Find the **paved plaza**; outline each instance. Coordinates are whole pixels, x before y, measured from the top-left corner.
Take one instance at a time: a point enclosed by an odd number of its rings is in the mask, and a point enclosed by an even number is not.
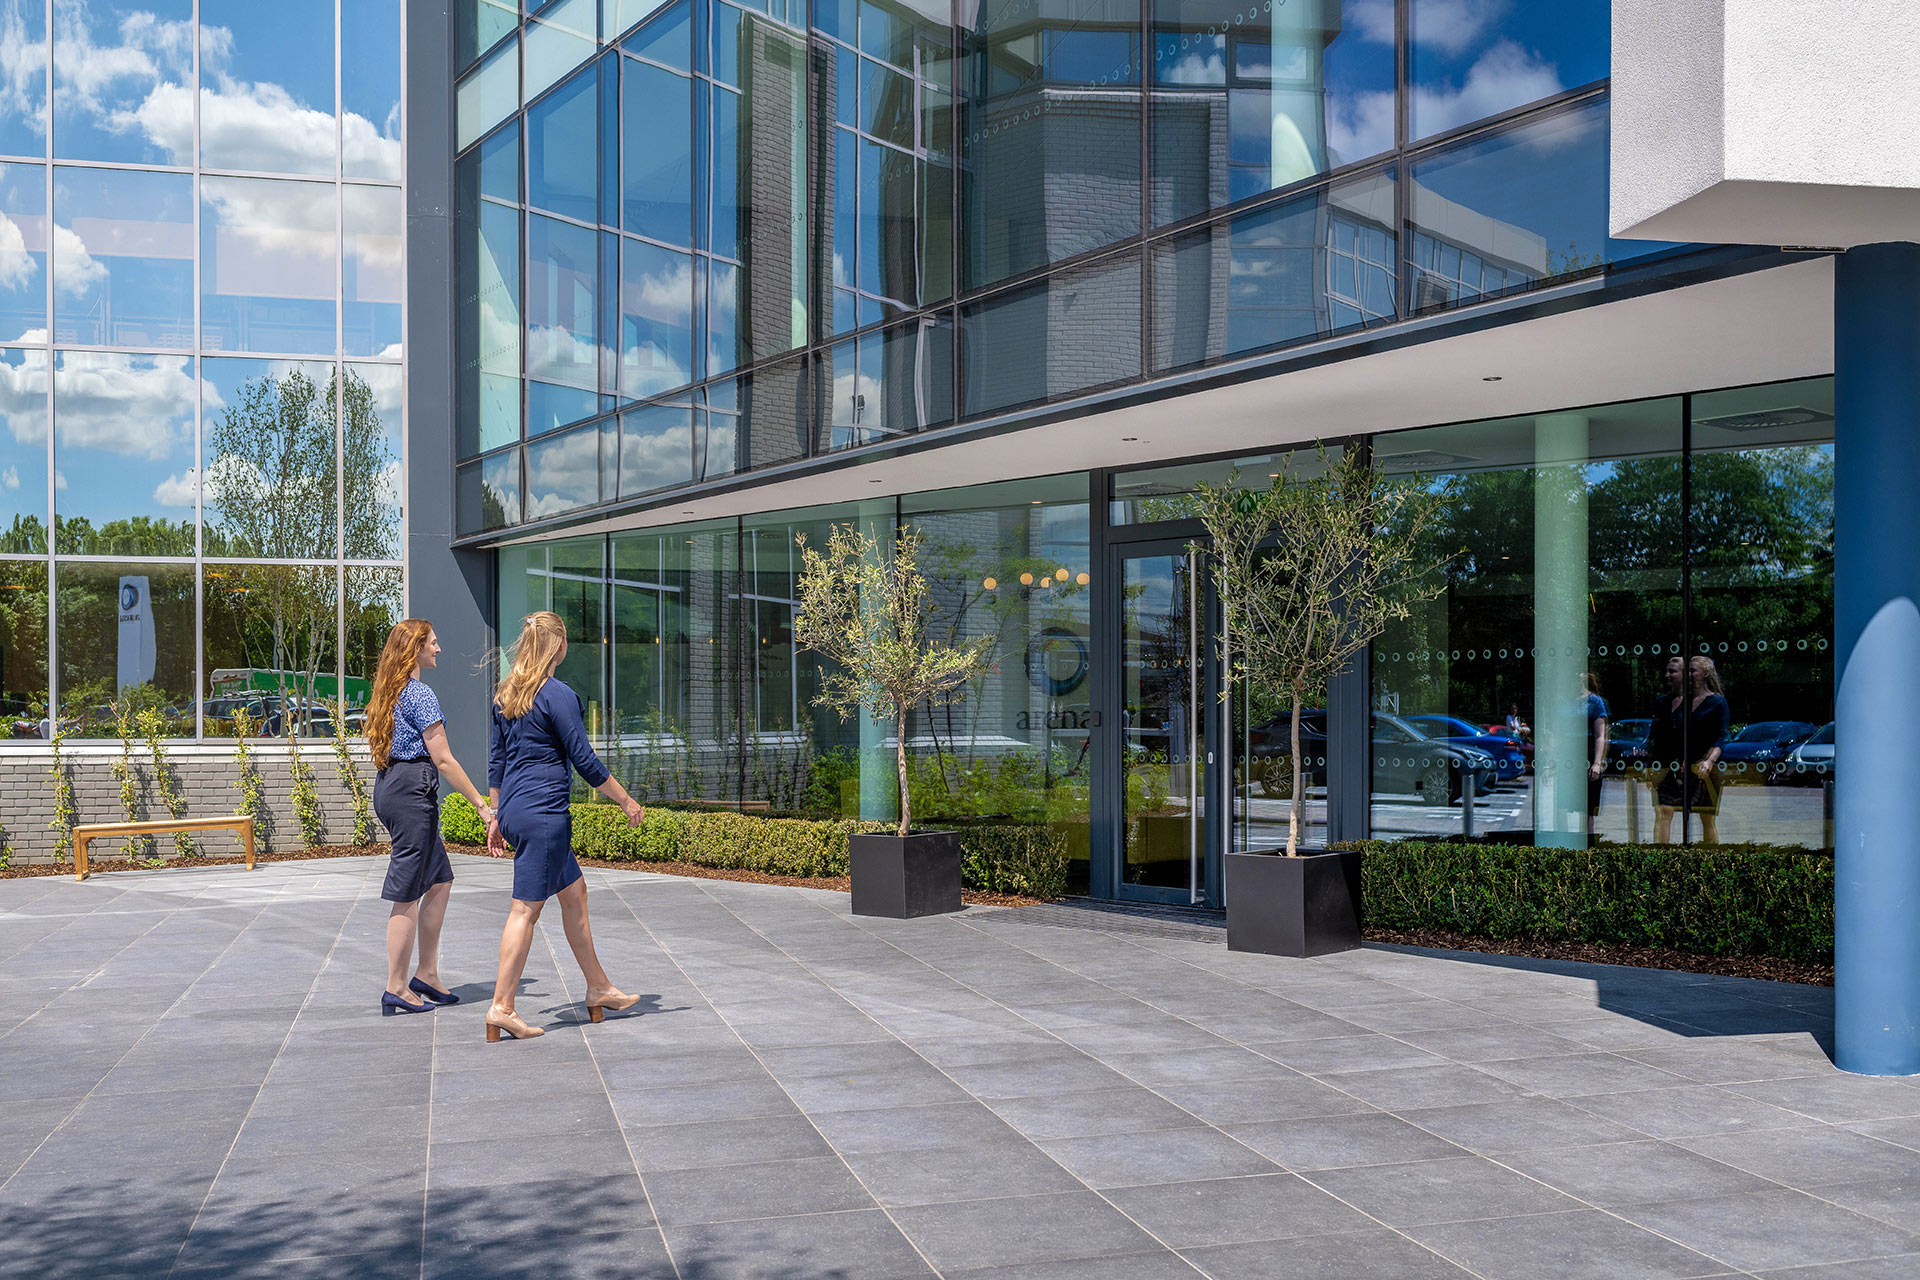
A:
[[[466,1002],[434,1014],[381,1019],[384,858],[0,882],[0,1274],[266,1276],[1024,1277],[1405,1280],[1742,1276],[1884,1280],[1920,1276],[1920,1085],[1839,1075],[1823,1054],[1831,992],[1735,979],[1382,948],[1305,963],[1229,953],[1212,927],[1055,906],[904,922],[851,919],[844,894],[590,870],[595,935],[615,980],[648,995],[635,1014],[583,1026],[580,981],[552,909],[537,936],[520,1008],[547,1036],[487,1045],[481,1021],[507,898],[507,865],[459,857],[442,972]]]

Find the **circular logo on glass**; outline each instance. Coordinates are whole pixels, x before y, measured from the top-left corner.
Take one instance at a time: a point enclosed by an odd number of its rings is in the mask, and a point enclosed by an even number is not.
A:
[[[123,583],[121,587],[121,602],[120,607],[123,612],[130,612],[136,607],[139,601],[139,592],[137,587],[130,583]]]

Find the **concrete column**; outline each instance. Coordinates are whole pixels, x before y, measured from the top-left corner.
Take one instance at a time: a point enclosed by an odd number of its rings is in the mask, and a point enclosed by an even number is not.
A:
[[[1914,775],[1920,763],[1920,477],[1920,244],[1875,244],[1855,248],[1835,260],[1835,623],[1836,629],[1835,1060],[1843,1070],[1870,1075],[1920,1075],[1920,789]]]
[[[454,352],[451,25],[447,0],[414,0],[406,6],[407,263],[406,352],[406,578],[409,614],[431,620],[445,649],[430,679],[444,711],[449,745],[470,775],[484,779],[488,746],[490,678],[483,664],[493,641],[493,554],[484,551],[454,550]]]
[[[1533,709],[1536,843],[1543,846],[1582,847],[1586,846],[1587,760],[1582,678],[1588,656],[1588,491],[1585,470],[1589,455],[1589,422],[1583,413],[1545,414],[1536,419],[1534,614],[1534,690]]]

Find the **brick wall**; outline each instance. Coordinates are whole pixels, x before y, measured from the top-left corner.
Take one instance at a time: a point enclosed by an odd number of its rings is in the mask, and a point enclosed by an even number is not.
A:
[[[8,746],[0,757],[0,822],[19,862],[47,862],[54,858],[52,750]],[[168,751],[185,800],[185,816],[216,816],[235,812],[241,795],[232,782],[238,775],[230,747],[204,748],[181,745]],[[304,845],[292,802],[291,747],[279,742],[255,744],[252,756],[269,810],[269,822],[255,835],[260,851],[293,851]],[[119,780],[112,773],[119,747],[63,746],[63,759],[73,783],[78,822],[124,822]],[[331,745],[299,748],[312,770],[323,821],[322,844],[344,844],[352,842],[354,822],[350,791],[340,777]],[[151,758],[137,745],[133,757],[140,798],[136,817],[157,820],[169,815],[155,784]],[[237,839],[227,832],[192,833],[199,849],[216,856],[239,851]],[[370,796],[374,772],[364,747],[356,743],[351,749]],[[91,856],[119,857],[119,842],[97,844]],[[170,853],[173,847],[170,836],[158,839],[159,853]],[[374,839],[385,842],[387,833],[374,820]]]

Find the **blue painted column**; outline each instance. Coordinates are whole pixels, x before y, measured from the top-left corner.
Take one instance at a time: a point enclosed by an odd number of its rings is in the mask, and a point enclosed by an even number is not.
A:
[[[1920,1074],[1920,244],[1879,244],[1855,248],[1835,259],[1835,439],[1836,883],[1835,1061],[1845,1071],[1874,1075]]]

